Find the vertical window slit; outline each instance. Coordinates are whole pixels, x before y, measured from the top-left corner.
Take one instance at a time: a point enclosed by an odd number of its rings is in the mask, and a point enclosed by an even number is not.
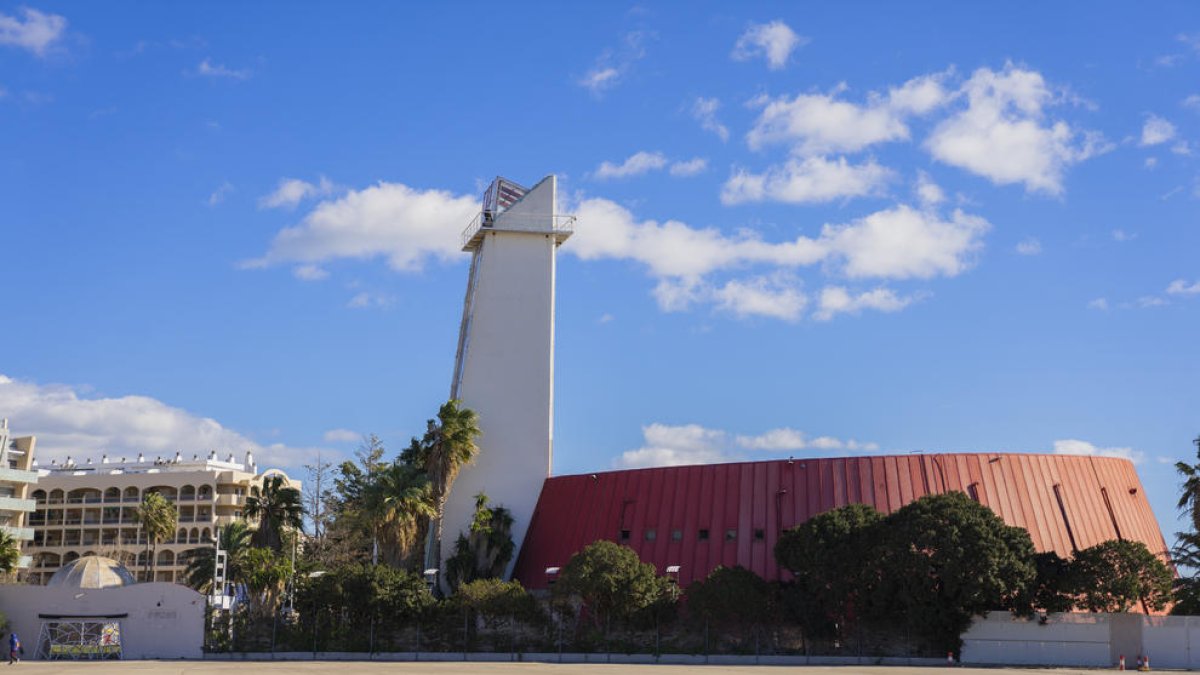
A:
[[[1061,492],[1061,486],[1058,484],[1054,484],[1053,489],[1057,502],[1071,545],[1073,552],[1078,552],[1078,547],[1065,507]]]

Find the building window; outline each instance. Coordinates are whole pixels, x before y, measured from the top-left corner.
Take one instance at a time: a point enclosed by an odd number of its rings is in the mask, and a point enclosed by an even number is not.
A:
[[[683,534],[681,529],[673,529],[671,533],[671,537],[672,541],[677,542],[682,542]]]
[[[733,541],[737,539],[737,530],[734,528],[726,529],[725,538],[726,541]]]
[[[700,529],[698,532],[698,541],[705,541],[709,540],[710,533],[708,529]]]
[[[631,531],[627,529],[621,529],[619,537],[620,537],[620,541],[625,542],[630,540],[631,536]]]
[[[645,541],[652,541],[656,540],[656,529],[652,528],[647,528],[644,533]]]
[[[761,541],[765,540],[765,529],[754,529],[754,541]]]

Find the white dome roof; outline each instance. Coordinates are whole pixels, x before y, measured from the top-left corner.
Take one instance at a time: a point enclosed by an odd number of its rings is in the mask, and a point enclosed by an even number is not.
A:
[[[54,587],[88,589],[96,589],[120,587],[137,583],[134,576],[122,565],[116,561],[106,557],[92,555],[82,557],[67,564],[53,574],[47,583],[47,587]]]

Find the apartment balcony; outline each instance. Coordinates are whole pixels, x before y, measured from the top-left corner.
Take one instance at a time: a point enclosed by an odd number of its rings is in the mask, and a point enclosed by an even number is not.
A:
[[[32,540],[34,537],[34,532],[33,528],[25,527],[15,527],[4,525],[0,525],[0,530],[19,540]]]
[[[215,500],[216,506],[240,506],[242,498],[238,495],[228,494],[218,494]]]
[[[0,510],[27,512],[32,512],[36,510],[36,501],[32,499],[24,499],[12,497],[0,497]]]
[[[4,481],[29,484],[36,484],[38,479],[38,475],[36,471],[7,468],[0,468],[0,481]]]

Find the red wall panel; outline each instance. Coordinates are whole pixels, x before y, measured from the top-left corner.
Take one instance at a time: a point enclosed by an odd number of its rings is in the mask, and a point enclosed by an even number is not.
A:
[[[1120,536],[1145,543],[1152,551],[1165,557],[1167,548],[1133,465],[1125,459],[1083,456],[988,453],[886,456],[790,460],[644,469],[552,477],[545,482],[513,574],[528,588],[546,587],[545,568],[564,565],[575,552],[600,538],[627,544],[662,574],[668,565],[679,565],[682,586],[703,578],[718,565],[743,565],[767,579],[782,578],[772,555],[779,533],[821,512],[850,503],[866,503],[886,513],[922,496],[956,490],[972,493],[1010,524],[1026,528],[1038,550],[1054,550],[1064,556],[1072,553],[1064,510],[1078,546],[1084,548]],[[1059,485],[1063,509],[1054,495],[1054,485]],[[645,539],[648,528],[656,531],[654,540]],[[673,540],[673,530],[682,530],[682,540]],[[622,530],[629,530],[629,541],[621,541]],[[1111,508],[1105,504],[1102,490],[1107,491]],[[708,541],[698,538],[706,528]]]

